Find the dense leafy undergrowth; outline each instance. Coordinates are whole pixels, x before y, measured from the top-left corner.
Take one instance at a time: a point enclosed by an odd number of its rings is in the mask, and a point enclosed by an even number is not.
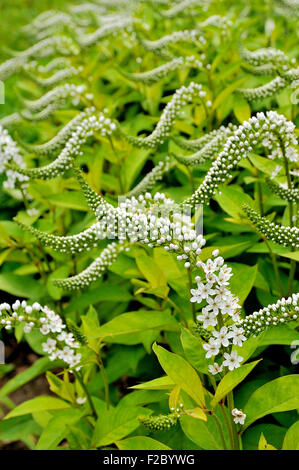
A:
[[[298,1],[149,1],[96,0],[88,3],[66,3],[64,11],[45,10],[28,25],[20,25],[12,42],[3,37],[0,71],[5,100],[0,109],[0,177],[1,181],[0,262],[0,334],[9,351],[16,342],[34,351],[38,359],[30,366],[16,372],[13,354],[0,367],[1,443],[22,441],[31,449],[262,449],[298,449],[299,376],[295,373],[298,339],[298,283],[295,276],[298,244],[297,211],[298,148],[296,125],[298,118]],[[43,374],[48,381],[49,392],[14,405],[11,394]]]

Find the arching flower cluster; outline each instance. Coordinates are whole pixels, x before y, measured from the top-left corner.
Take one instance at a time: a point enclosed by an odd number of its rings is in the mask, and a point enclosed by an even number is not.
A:
[[[45,341],[42,345],[43,351],[49,356],[50,360],[60,359],[70,367],[70,369],[79,370],[81,358],[81,354],[77,352],[80,345],[75,339],[72,333],[66,331],[66,326],[59,315],[46,306],[42,306],[36,302],[32,305],[28,305],[26,301],[21,302],[18,300],[11,306],[6,303],[0,304],[0,329],[3,328],[10,330],[21,324],[23,328],[24,333],[30,333],[33,328],[37,327],[41,334],[45,336]]]
[[[26,108],[18,112],[14,112],[13,114],[5,116],[0,120],[0,125],[5,126],[5,127],[10,125],[22,122],[24,119],[30,121],[40,121],[48,119],[60,106],[64,104],[67,98],[71,98],[73,106],[78,106],[82,97],[87,99],[89,95],[84,93],[85,91],[85,85],[76,85],[67,83],[67,84],[58,86],[38,99],[33,101],[21,98],[26,107]]]
[[[70,37],[64,36],[54,36],[42,40],[24,51],[15,53],[16,56],[4,62],[0,65],[0,79],[5,80],[15,73],[17,71],[31,58],[37,57],[42,58],[48,57],[56,53],[64,55],[76,55],[80,52],[78,48]]]
[[[291,297],[279,299],[275,304],[271,304],[248,316],[238,321],[237,326],[243,328],[244,333],[247,337],[252,336],[257,336],[270,326],[277,326],[277,325],[292,321],[297,321],[299,316],[299,307],[298,303],[299,297],[299,293],[293,293]]]
[[[10,136],[7,130],[0,125],[0,174],[6,173],[6,179],[3,183],[3,187],[7,189],[16,189],[20,184],[24,189],[26,186],[29,178],[25,175],[23,175],[11,169],[7,169],[6,166],[9,162],[14,161],[20,167],[24,167],[25,165],[22,157],[16,144]]]
[[[114,35],[121,31],[126,31],[131,32],[133,27],[134,21],[130,16],[125,16],[110,22],[106,23],[98,28],[95,32],[91,33],[83,34],[79,35],[76,39],[81,48],[89,47],[95,44],[100,40],[109,36],[110,35]]]
[[[268,64],[272,64],[276,67],[280,66],[283,68],[285,65],[287,69],[289,65],[296,63],[295,59],[291,59],[282,51],[278,49],[272,48],[262,48],[255,51],[249,51],[240,40],[239,45],[239,51],[240,55],[244,61],[251,65],[255,66],[259,66]]]
[[[206,45],[206,41],[201,31],[196,29],[188,30],[177,31],[162,37],[162,38],[153,41],[145,39],[137,35],[137,39],[144,48],[149,51],[169,58],[169,52],[168,47],[176,44],[182,42],[194,42],[199,43],[202,47]]]
[[[176,91],[169,102],[164,109],[157,126],[151,134],[145,138],[129,136],[121,131],[121,134],[134,146],[142,148],[156,148],[159,144],[163,143],[169,134],[171,127],[177,118],[182,107],[191,102],[193,98],[197,96],[202,100],[205,98],[206,94],[201,85],[191,82],[188,87],[183,86]]]
[[[99,257],[98,257],[83,271],[79,274],[69,278],[65,279],[57,279],[53,281],[53,284],[64,289],[69,290],[84,288],[88,286],[93,282],[99,279],[116,260],[119,254],[125,250],[129,250],[128,244],[120,242],[119,243],[113,242],[108,244],[106,248],[103,249]]]
[[[280,184],[276,184],[272,179],[268,178],[266,178],[266,182],[272,192],[276,194],[283,199],[288,201],[292,203],[298,203],[299,201],[299,189],[293,187],[290,189]]]
[[[83,68],[81,67],[75,67],[69,66],[57,71],[52,75],[48,77],[41,77],[27,70],[27,75],[36,83],[43,88],[49,88],[57,85],[61,82],[72,77],[77,76],[82,72]]]
[[[38,155],[48,155],[58,150],[65,144],[68,139],[80,124],[84,120],[94,114],[95,114],[96,110],[93,106],[89,108],[87,108],[76,116],[70,121],[51,139],[43,144],[37,145],[33,144],[33,145],[20,141],[21,146],[30,152],[32,152]]]
[[[250,207],[244,204],[243,209],[247,216],[260,233],[261,233],[269,240],[273,241],[278,244],[285,246],[289,246],[293,248],[299,248],[299,228],[294,226],[293,227],[280,225],[270,221],[270,220],[265,217],[263,217]]]
[[[68,83],[58,86],[48,92],[40,98],[36,100],[30,101],[32,100],[23,99],[23,103],[30,112],[39,112],[43,109],[50,105],[55,103],[57,107],[62,103],[69,97],[73,99],[73,100],[77,99],[78,100],[86,90],[85,85],[78,85]]]
[[[221,126],[217,131],[213,131],[202,138],[188,141],[189,140],[174,139],[177,144],[184,148],[189,149],[199,148],[200,149],[193,154],[187,156],[183,155],[174,155],[177,160],[187,166],[195,166],[205,162],[213,158],[216,153],[218,153],[223,146],[228,137],[233,135],[233,133],[237,130],[237,126],[229,123],[228,127]]]
[[[39,64],[39,62],[35,60],[28,62],[24,65],[24,70],[36,73],[47,74],[48,74],[57,69],[63,69],[69,67],[71,64],[70,59],[66,57],[57,57],[53,59],[52,59],[45,65]]]
[[[201,234],[197,234],[193,227],[190,216],[186,215],[180,206],[176,205],[173,200],[167,198],[164,194],[156,193],[154,197],[149,193],[121,200],[116,208],[102,200],[99,196],[90,194],[90,188],[87,197],[91,206],[95,209],[97,197],[99,200],[95,212],[98,222],[80,234],[64,237],[54,236],[20,224],[24,229],[28,230],[45,245],[62,252],[78,252],[85,251],[96,246],[99,240],[105,239],[118,240],[118,243],[114,242],[109,244],[92,264],[78,275],[65,280],[55,281],[56,285],[69,289],[74,288],[84,287],[95,281],[116,258],[120,252],[127,248],[133,243],[140,242],[150,247],[161,246],[167,251],[173,251],[177,253],[178,259],[184,260],[185,267],[189,267],[205,242]],[[84,185],[81,179],[80,184]]]
[[[160,10],[160,14],[165,17],[168,18],[173,18],[179,15],[184,14],[190,14],[190,8],[194,7],[198,7],[198,1],[196,0],[182,0],[182,1],[176,4],[169,9],[167,10]],[[201,6],[202,7],[205,5]]]
[[[72,17],[69,13],[53,10],[49,10],[44,12],[39,15],[28,25],[23,28],[23,32],[29,36],[33,37],[39,40],[49,37],[68,29],[74,30],[76,27],[75,21],[75,17]]]
[[[299,76],[299,68],[289,70],[285,73],[283,73],[279,76],[275,77],[273,80],[266,84],[256,88],[238,89],[237,92],[242,96],[249,101],[253,101],[259,99],[266,98],[272,96],[288,86],[292,87],[292,82],[298,80]]]
[[[237,129],[226,141],[222,150],[215,161],[214,160],[210,169],[206,175],[203,182],[191,197],[185,201],[185,204],[206,203],[215,193],[220,185],[226,182],[232,176],[232,171],[240,160],[245,157],[255,148],[262,145],[267,147],[271,150],[274,148],[279,150],[277,156],[282,158],[283,154],[279,147],[283,144],[286,158],[291,161],[298,161],[298,155],[296,149],[297,141],[294,131],[295,126],[282,115],[280,115],[273,111],[265,113],[260,113],[241,124]]]
[[[164,174],[168,172],[170,168],[170,157],[166,156],[164,161],[161,160],[152,170],[148,172],[144,178],[130,191],[125,195],[129,198],[133,196],[137,197],[142,194],[144,194],[154,188],[157,182],[162,179]]]
[[[161,79],[168,76],[171,71],[174,71],[183,67],[191,67],[199,69],[203,69],[203,63],[194,56],[189,56],[185,57],[179,57],[172,60],[152,70],[146,72],[140,73],[128,73],[122,72],[123,75],[129,79],[136,82],[141,82],[149,85],[155,83]],[[206,55],[202,54],[200,59],[204,60]]]
[[[99,132],[103,137],[111,135],[117,128],[116,124],[106,117],[104,113],[101,112],[91,115],[79,121],[75,123],[76,127],[72,133],[65,146],[57,158],[51,163],[39,168],[28,169],[20,168],[16,165],[12,165],[13,169],[32,178],[49,179],[57,176],[63,173],[72,167],[72,160],[75,156],[80,155],[81,147],[89,137],[93,136],[95,132]],[[56,145],[65,139],[72,128],[74,123],[73,123],[66,129],[65,129],[60,137],[59,141],[55,140],[55,145]]]

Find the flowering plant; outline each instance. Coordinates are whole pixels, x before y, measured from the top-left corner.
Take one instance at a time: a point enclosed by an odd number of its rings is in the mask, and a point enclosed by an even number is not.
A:
[[[46,10],[21,28],[13,49],[8,49],[0,65],[0,80],[5,81],[6,102],[0,113],[0,176],[1,180],[0,261],[0,334],[8,355],[0,366],[1,442],[20,441],[29,449],[90,449],[151,450],[296,449],[298,432],[299,382],[290,346],[298,341],[298,283],[295,277],[299,240],[298,216],[298,146],[297,133],[298,109],[290,98],[299,76],[296,52],[296,2],[274,1],[271,11],[254,1],[248,10],[243,2],[141,1],[99,0],[74,6],[67,1],[64,11]],[[13,396],[40,376],[47,378],[47,388],[16,405]],[[14,352],[34,355],[33,365],[18,372]],[[265,17],[265,31],[261,32],[251,20],[256,14]],[[287,45],[281,39],[286,23],[291,33]]]

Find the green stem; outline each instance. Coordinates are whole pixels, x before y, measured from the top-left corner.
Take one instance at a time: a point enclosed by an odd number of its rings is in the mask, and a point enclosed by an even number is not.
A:
[[[227,401],[230,418],[231,424],[232,435],[233,445],[233,449],[236,450],[240,450],[239,442],[239,438],[236,425],[233,419],[232,413],[231,413],[234,408],[233,392],[232,391],[227,394]]]
[[[218,418],[215,413],[212,413],[211,415],[214,419],[217,426],[218,431],[223,445],[223,449],[226,450],[227,450],[227,447],[221,424]]]
[[[95,419],[97,419],[97,414],[95,408],[88,390],[85,384],[84,383],[82,375],[79,371],[79,373],[74,371],[74,374],[77,379],[82,387],[82,389],[83,389],[89,404],[92,411],[92,414]]]
[[[192,192],[196,191],[195,190],[194,182],[192,172],[192,170],[190,170],[189,166],[186,166],[187,171],[189,175],[190,184],[192,189]]]
[[[106,407],[108,411],[109,409],[110,404],[109,391],[109,385],[107,375],[104,367],[102,361],[100,361],[99,366],[100,364],[100,369],[103,379],[104,383],[105,397]]]
[[[228,431],[228,435],[231,449],[233,449],[234,445],[233,437],[231,428],[230,423],[228,419],[225,407],[223,402],[221,402],[220,404],[219,402],[220,409],[226,425],[226,427]]]
[[[262,190],[262,186],[260,181],[257,181],[257,189],[258,195],[259,207],[261,216],[265,215],[264,214],[263,197]],[[257,178],[259,178],[259,174],[257,170]]]
[[[280,291],[280,292],[282,298],[284,294],[282,284],[280,279],[278,266],[276,257],[271,248],[266,238],[263,237],[264,240],[270,254],[274,270],[278,286]]]

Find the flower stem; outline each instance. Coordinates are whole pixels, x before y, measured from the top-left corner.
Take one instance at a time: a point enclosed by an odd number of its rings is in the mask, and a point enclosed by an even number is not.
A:
[[[223,448],[225,450],[227,450],[227,447],[221,424],[217,416],[213,411],[211,414],[211,415],[214,419],[217,426],[218,431],[222,442]]]
[[[220,402],[219,404],[221,412],[223,416],[226,426],[228,433],[231,449],[233,449],[234,445],[232,432],[229,420],[228,419],[225,407],[223,402]]]
[[[84,383],[82,375],[79,371],[79,373],[74,371],[74,374],[77,379],[82,387],[82,389],[83,389],[89,404],[92,411],[92,414],[95,419],[97,419],[97,414],[95,408],[88,390],[85,384]]]
[[[230,417],[232,434],[233,444],[233,449],[236,450],[240,450],[239,442],[239,438],[236,425],[233,419],[233,417],[231,413],[234,408],[233,392],[232,391],[227,394],[227,401],[229,412]]]
[[[104,383],[105,395],[106,409],[109,410],[110,403],[109,392],[109,385],[107,375],[104,367],[102,361],[100,364],[100,369],[103,379]]]
[[[281,296],[282,298],[284,295],[282,284],[280,279],[278,266],[276,257],[271,248],[266,238],[264,236],[263,238],[268,249],[269,253],[271,257],[272,262],[275,274],[275,275]]]

